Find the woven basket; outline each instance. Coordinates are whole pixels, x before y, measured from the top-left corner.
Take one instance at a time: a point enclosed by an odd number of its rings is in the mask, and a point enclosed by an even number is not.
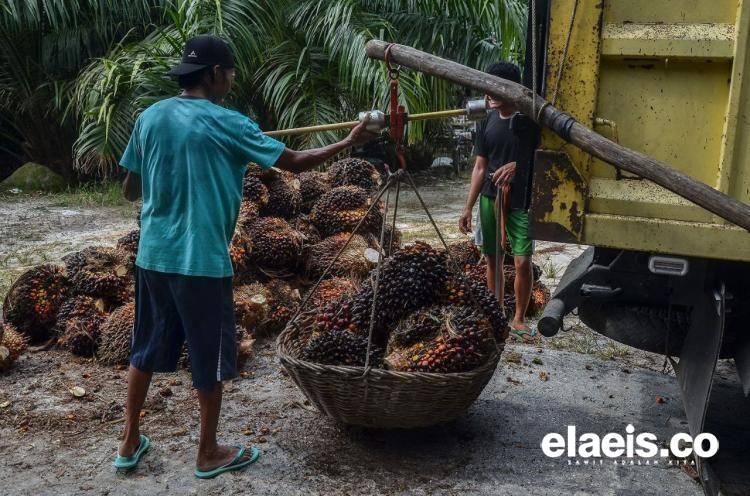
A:
[[[365,367],[323,365],[298,359],[310,337],[315,311],[300,316],[296,324],[291,324],[282,332],[277,341],[277,351],[282,364],[310,401],[321,411],[338,421],[347,424],[383,429],[424,427],[450,421],[464,414],[482,391],[493,375],[500,357],[501,349],[491,355],[485,364],[469,372],[448,374],[413,372],[402,372],[373,368],[365,375]]]

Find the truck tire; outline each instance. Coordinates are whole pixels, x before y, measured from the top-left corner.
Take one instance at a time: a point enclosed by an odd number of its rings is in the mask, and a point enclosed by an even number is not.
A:
[[[583,301],[579,307],[579,316],[582,322],[595,331],[616,341],[646,351],[661,354],[667,354],[667,345],[671,356],[678,356],[680,352],[690,324],[689,312],[683,308],[672,308],[670,312],[665,306],[651,306],[633,303],[602,303],[590,301]],[[668,318],[670,333],[667,341]]]

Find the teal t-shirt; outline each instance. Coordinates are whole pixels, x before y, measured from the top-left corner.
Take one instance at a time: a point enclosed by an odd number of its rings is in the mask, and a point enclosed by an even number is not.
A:
[[[230,277],[233,273],[229,251],[242,197],[242,183],[248,162],[255,162],[265,169],[274,165],[284,150],[284,144],[263,134],[253,120],[241,114],[199,98],[175,97],[160,101],[146,109],[138,118],[120,164],[125,168],[140,175],[143,199],[140,240],[136,265],[149,270],[193,276]]]

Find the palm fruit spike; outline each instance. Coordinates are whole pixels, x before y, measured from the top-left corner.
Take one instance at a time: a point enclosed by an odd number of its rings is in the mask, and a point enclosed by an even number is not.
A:
[[[102,300],[96,300],[87,296],[76,296],[65,302],[58,313],[56,327],[58,337],[58,344],[61,348],[66,349],[75,355],[87,357],[91,356],[95,353],[99,338],[100,327],[106,318],[104,311],[104,304]]]
[[[131,338],[135,317],[135,304],[131,302],[120,307],[113,311],[100,327],[100,341],[96,355],[98,360],[106,365],[127,365],[129,360]]]
[[[496,346],[492,336],[492,327],[488,319],[476,309],[465,306],[445,306],[418,310],[415,315],[408,317],[391,337],[385,362],[386,367],[397,370],[426,372],[449,373],[464,372],[475,368],[483,363]],[[408,326],[421,323],[421,328],[414,329]]]
[[[245,229],[238,225],[235,230],[229,249],[229,253],[235,275],[242,275],[248,270],[251,258],[252,248],[252,240]]]
[[[283,174],[274,174],[264,179],[264,183],[268,189],[269,198],[268,202],[260,207],[261,214],[265,216],[276,217],[280,217],[286,219],[291,219],[300,214],[302,198],[299,188],[299,181],[295,176]]]
[[[260,267],[264,269],[293,271],[299,262],[304,238],[302,234],[295,230],[283,219],[272,217],[261,217],[251,224],[248,229],[253,245],[252,260]]]
[[[416,242],[397,251],[382,264],[376,304],[376,317],[375,328],[383,331],[412,311],[438,302],[442,296],[448,276],[447,257],[444,251],[438,250],[423,242]],[[369,328],[370,302],[360,299],[352,310],[354,324],[361,328]],[[371,287],[363,291],[373,291]]]
[[[67,297],[69,283],[64,270],[60,267],[54,265],[46,264],[31,269],[20,276],[18,280],[14,283],[6,296],[3,306],[3,320],[13,325],[20,332],[28,337],[34,344],[43,341],[50,337],[60,307]]]
[[[239,286],[234,291],[234,299],[235,319],[238,324],[249,331],[254,333],[258,333],[261,327],[265,322],[271,312],[272,293],[260,282],[247,285]]]
[[[115,249],[103,247],[90,247],[64,258],[74,291],[79,294],[103,298],[117,302],[124,302],[132,298],[133,275],[128,266],[128,262],[125,256]]]
[[[269,192],[267,187],[261,180],[259,176],[248,174],[243,178],[243,196],[244,200],[252,202],[260,206],[265,206],[269,200]]]
[[[481,256],[479,248],[476,245],[473,240],[467,240],[469,239],[448,245],[448,253],[452,261],[460,267],[463,267],[467,265],[479,263]]]
[[[346,158],[336,162],[328,169],[328,173],[331,183],[334,187],[351,185],[360,187],[371,193],[375,192],[379,187],[381,179],[380,174],[371,163],[365,160],[354,158]]]
[[[364,366],[366,361],[368,342],[367,337],[340,330],[335,330],[312,337],[302,352],[301,359],[327,365]],[[381,367],[383,354],[382,349],[376,346],[372,346],[370,356],[370,367]]]
[[[305,272],[308,277],[315,280],[322,276],[325,270],[344,246],[352,234],[344,232],[331,236],[316,244],[308,247],[305,251]],[[361,235],[354,235],[346,248],[339,258],[329,271],[326,277],[342,276],[347,277],[351,276],[362,277],[366,275],[372,267],[370,262],[365,255],[365,251],[370,247],[367,242]]]
[[[22,334],[12,325],[7,324],[0,324],[0,335],[3,335],[0,339],[0,372],[4,372],[10,369],[15,361],[24,353],[28,345],[27,338]]]
[[[330,302],[337,302],[352,295],[356,290],[356,286],[351,279],[339,277],[335,277],[321,282],[307,304],[307,308],[321,308]]]
[[[302,198],[301,208],[304,213],[309,213],[315,203],[320,197],[331,189],[330,182],[326,173],[315,171],[309,171],[299,174],[300,190]]]
[[[379,232],[382,224],[382,202],[366,215],[371,204],[369,193],[364,189],[354,186],[342,186],[333,189],[321,197],[315,204],[311,213],[311,220],[325,237],[340,232],[352,232],[364,217],[365,219],[357,234]]]

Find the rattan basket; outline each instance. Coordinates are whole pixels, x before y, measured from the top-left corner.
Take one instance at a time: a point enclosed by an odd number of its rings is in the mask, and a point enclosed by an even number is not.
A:
[[[492,377],[499,361],[502,345],[489,358],[486,363],[469,372],[448,374],[395,371],[371,368],[366,375],[364,367],[322,365],[302,360],[298,358],[309,339],[315,312],[308,312],[286,327],[277,340],[277,351],[282,364],[307,397],[320,411],[345,424],[384,429],[425,427],[453,420],[466,412]]]

